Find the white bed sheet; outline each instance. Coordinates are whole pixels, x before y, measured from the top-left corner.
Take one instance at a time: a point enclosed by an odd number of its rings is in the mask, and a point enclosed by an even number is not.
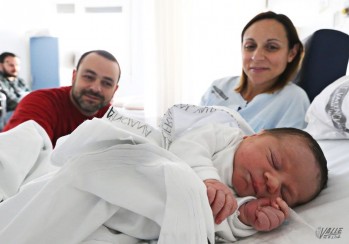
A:
[[[280,228],[268,233],[259,233],[244,240],[239,241],[239,243],[267,243],[284,244],[305,243],[310,244],[317,243],[321,244],[325,243],[344,244],[349,244],[349,140],[321,140],[319,143],[323,150],[328,161],[329,175],[329,179],[327,187],[322,191],[318,197],[309,203],[298,207],[291,215],[289,221]]]
[[[322,191],[318,197],[311,202],[295,209],[291,213],[290,219],[281,227],[271,232],[265,233],[261,232],[240,241],[237,243],[258,243],[283,244],[306,243],[310,244],[317,243],[333,243],[338,244],[342,243],[349,244],[349,140],[341,139],[339,140],[332,139],[328,140],[317,140],[324,152],[328,162],[329,176],[327,187]]]
[[[273,243],[277,244],[310,243],[332,243],[336,244],[345,243],[349,243],[349,149],[349,140],[323,140],[319,142],[325,154],[328,161],[329,175],[328,185],[315,200],[305,205],[298,207],[291,215],[290,219],[281,227],[271,232],[265,233],[258,233],[245,239],[239,241],[238,243]],[[107,234],[111,235],[111,233],[100,229],[94,233],[94,237],[99,236],[106,237]],[[124,244],[127,243],[139,243],[137,240],[133,239],[128,241],[124,240],[118,243]],[[89,239],[86,243],[98,243]],[[123,238],[131,238],[129,237],[120,235],[118,239]],[[0,222],[0,227],[5,224],[2,219]],[[28,137],[28,139],[34,140],[34,137]],[[115,241],[111,241],[108,243],[116,243]],[[10,211],[6,212],[11,215]],[[110,236],[115,238],[115,235]]]
[[[13,244],[66,244],[89,243],[131,244],[138,243],[138,239],[119,234],[118,230],[137,238],[152,239],[159,238],[159,243],[169,244],[186,243],[204,243],[207,237],[214,241],[214,226],[210,208],[207,199],[205,186],[188,165],[181,161],[168,151],[158,146],[159,131],[148,130],[146,135],[152,138],[140,136],[116,126],[104,119],[94,119],[85,122],[69,136],[64,139],[46,160],[39,160],[41,155],[30,160],[21,160],[20,166],[13,171],[25,176],[33,173],[30,166],[38,163],[46,165],[51,162],[58,167],[62,167],[57,172],[55,167],[46,174],[23,185],[14,181],[7,182],[14,190],[8,192],[6,200],[0,204],[0,243]],[[8,157],[8,151],[18,145],[7,140],[9,133],[0,134],[0,139],[3,143],[0,163],[7,168],[12,169],[11,165],[16,164],[16,157]],[[29,122],[11,130],[11,134],[21,136],[23,129],[35,135],[36,126]],[[46,147],[41,143],[44,138],[28,137],[27,144],[32,145],[33,139],[39,150]],[[28,146],[22,149],[22,155],[32,155],[32,148]],[[115,120],[122,125],[125,121]]]

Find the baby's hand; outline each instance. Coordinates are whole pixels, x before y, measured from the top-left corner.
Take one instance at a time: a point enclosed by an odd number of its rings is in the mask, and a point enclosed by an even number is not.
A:
[[[248,224],[252,226],[255,229],[259,231],[269,231],[278,227],[284,222],[289,215],[289,209],[287,203],[280,198],[275,199],[277,200],[272,200],[268,198],[259,198],[261,199],[256,199],[246,203],[244,209],[245,219],[247,219]]]
[[[219,224],[225,219],[233,213],[237,208],[237,202],[234,196],[232,191],[228,186],[217,180],[211,179],[209,179],[204,181],[205,184],[207,188],[207,193],[210,205],[215,219],[215,224]]]

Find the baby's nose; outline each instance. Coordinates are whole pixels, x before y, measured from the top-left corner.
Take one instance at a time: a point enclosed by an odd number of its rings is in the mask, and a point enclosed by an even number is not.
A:
[[[274,195],[274,196],[279,194],[280,184],[280,183],[277,177],[268,172],[267,172],[264,174],[266,179],[267,191],[270,193],[268,194]]]

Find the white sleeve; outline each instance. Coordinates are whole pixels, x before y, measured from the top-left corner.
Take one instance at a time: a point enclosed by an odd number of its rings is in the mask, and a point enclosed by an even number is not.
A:
[[[230,216],[220,224],[219,225],[215,225],[215,230],[216,240],[220,242],[234,242],[238,240],[240,238],[250,236],[256,233],[257,232],[253,227],[249,226],[248,226],[243,223],[238,219],[239,213],[238,209]],[[255,199],[255,197],[249,196],[248,197],[238,198],[237,199],[238,204],[238,208],[243,204],[254,199]]]
[[[239,216],[239,212],[237,209],[234,214],[228,217],[228,222],[231,230],[234,236],[239,237],[244,237],[252,235],[257,232],[253,227],[246,225],[240,221],[238,217]],[[256,199],[255,197],[249,196],[250,197],[237,198],[238,204],[238,208],[239,210],[240,206],[249,201]]]
[[[197,174],[202,180],[211,179],[216,179],[221,181],[221,177],[219,176],[217,168],[214,165],[213,159],[216,154],[237,143],[241,137],[241,131],[239,128],[235,128],[220,124],[209,124],[207,125],[190,130],[173,141],[170,146],[169,150],[187,163]],[[232,165],[232,160],[233,154],[231,154],[231,162],[227,163]]]

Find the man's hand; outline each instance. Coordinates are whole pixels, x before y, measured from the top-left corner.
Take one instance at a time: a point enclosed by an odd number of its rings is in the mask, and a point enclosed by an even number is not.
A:
[[[237,202],[234,196],[232,191],[228,186],[217,180],[211,179],[209,179],[204,181],[205,184],[207,189],[207,193],[209,201],[213,214],[215,221],[216,224],[220,224],[220,223],[234,212],[237,208]]]
[[[278,227],[284,222],[289,215],[289,210],[288,206],[285,201],[280,198],[276,198],[274,201],[268,198],[261,198],[259,199],[252,200],[246,203],[239,208],[241,209],[239,219],[244,223],[251,226],[255,229],[259,231],[269,231]]]

